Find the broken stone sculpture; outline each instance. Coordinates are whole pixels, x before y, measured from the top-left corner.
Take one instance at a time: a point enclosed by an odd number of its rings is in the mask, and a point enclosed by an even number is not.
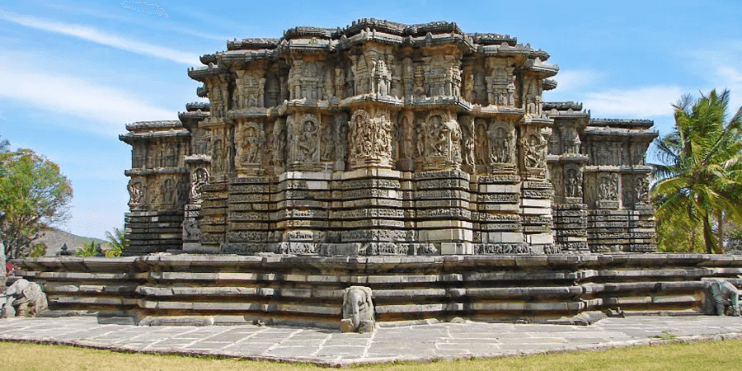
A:
[[[0,297],[0,317],[4,318],[8,318],[17,316],[22,317],[32,317],[45,310],[48,306],[46,295],[43,292],[41,286],[36,283],[23,279],[19,279],[6,289]]]
[[[730,281],[719,279],[708,280],[704,292],[704,298],[702,306],[702,310],[704,314],[715,315],[723,315],[740,316],[739,299],[739,291]]]
[[[375,320],[374,307],[372,301],[372,291],[369,287],[357,286],[351,286],[345,290],[343,300],[343,318],[341,321],[341,328],[342,332],[373,332],[375,327]]]

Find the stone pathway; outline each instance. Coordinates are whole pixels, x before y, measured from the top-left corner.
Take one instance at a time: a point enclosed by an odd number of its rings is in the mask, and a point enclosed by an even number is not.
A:
[[[0,320],[0,340],[65,344],[105,349],[156,353],[219,355],[255,359],[309,362],[327,366],[360,363],[389,362],[399,360],[428,361],[434,359],[452,359],[476,357],[496,357],[538,353],[611,348],[671,341],[689,341],[709,339],[723,335],[727,338],[742,338],[742,318],[706,316],[669,317],[665,316],[637,316],[624,318],[606,318],[590,326],[545,325],[541,324],[501,324],[463,321],[454,323],[437,323],[399,327],[381,327],[373,333],[359,334],[320,329],[267,326],[191,326],[153,327],[107,324],[98,324],[95,317],[40,318],[17,318]]]

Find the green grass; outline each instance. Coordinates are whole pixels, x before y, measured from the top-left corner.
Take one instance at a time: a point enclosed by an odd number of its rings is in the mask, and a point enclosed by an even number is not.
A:
[[[356,369],[429,370],[637,370],[664,370],[683,371],[738,369],[742,363],[742,339],[715,342],[683,343],[655,346],[645,346],[602,351],[553,354],[481,360],[445,361],[429,363],[399,363],[352,367]],[[258,370],[316,370],[321,368],[307,364],[283,364],[263,361],[257,362],[244,360],[120,353],[107,351],[61,346],[0,342],[0,368],[7,371],[24,370],[62,371],[71,370],[119,370],[123,371],[146,370],[207,370],[211,371]]]

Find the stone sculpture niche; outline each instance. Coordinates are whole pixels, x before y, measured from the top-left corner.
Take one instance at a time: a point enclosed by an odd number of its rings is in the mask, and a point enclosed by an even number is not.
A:
[[[341,328],[342,332],[373,332],[375,328],[375,320],[374,307],[372,301],[372,291],[369,287],[357,286],[351,286],[345,290],[343,298],[343,318],[341,321]]]
[[[40,286],[36,283],[23,279],[19,279],[6,289],[0,297],[0,318],[25,317],[32,317],[45,310],[48,306],[47,299]]]
[[[706,282],[706,286],[704,290],[704,299],[702,305],[702,312],[705,314],[723,316],[723,315],[740,316],[739,298],[740,292],[732,283],[726,280],[718,279],[714,279]]]

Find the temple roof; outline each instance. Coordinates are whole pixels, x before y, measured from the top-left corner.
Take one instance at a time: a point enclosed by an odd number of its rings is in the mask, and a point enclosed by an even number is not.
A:
[[[590,126],[602,127],[621,128],[651,128],[654,123],[652,120],[630,119],[611,119],[597,118],[589,121]]]
[[[200,80],[207,76],[220,73],[219,66],[220,62],[248,62],[276,58],[288,52],[328,52],[341,51],[370,41],[398,45],[404,47],[418,47],[455,44],[465,54],[478,54],[488,56],[525,56],[530,62],[526,67],[545,77],[554,76],[559,67],[542,64],[550,57],[545,51],[533,49],[529,44],[523,45],[517,43],[517,39],[508,35],[493,33],[466,33],[454,22],[441,21],[410,25],[371,18],[362,18],[343,28],[324,28],[301,26],[285,30],[282,38],[255,38],[235,39],[227,42],[227,50],[201,56],[200,61],[207,66],[189,70],[189,75],[193,78]],[[555,87],[556,83],[550,82],[545,85],[547,89]]]

